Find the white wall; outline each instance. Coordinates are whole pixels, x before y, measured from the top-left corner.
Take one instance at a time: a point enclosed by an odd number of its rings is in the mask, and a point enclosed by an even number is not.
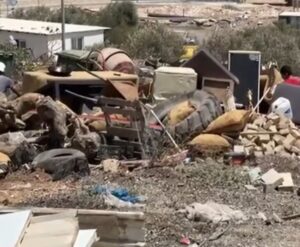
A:
[[[4,31],[0,31],[0,43],[8,43],[10,34],[16,39],[25,40],[27,48],[32,49],[34,57],[39,57],[43,55],[49,55],[53,54],[62,50],[61,41],[61,35],[54,35],[48,36],[36,34],[32,34],[13,32]],[[84,47],[89,47],[95,44],[102,44],[104,41],[104,35],[103,31],[94,31],[90,32],[86,32],[66,34],[66,39],[65,44],[67,50],[71,49],[71,38],[78,38],[83,37],[84,39],[83,43]]]
[[[94,45],[95,44],[103,44],[104,40],[104,35],[103,31],[97,31],[95,32],[88,32],[76,33],[66,34],[65,39],[65,49],[68,50],[72,49],[72,41],[71,43],[72,38],[79,38],[83,37],[83,48],[90,47]],[[62,50],[61,41],[61,35],[51,35],[53,36],[48,36],[48,45],[49,55],[54,54],[61,51]]]
[[[26,42],[26,48],[28,48],[32,49],[34,57],[38,57],[42,55],[47,54],[48,50],[47,43],[47,36],[43,35],[30,34],[24,33],[12,32],[4,31],[0,31],[0,43],[8,43],[9,37],[11,35],[15,38],[13,39],[25,40]]]

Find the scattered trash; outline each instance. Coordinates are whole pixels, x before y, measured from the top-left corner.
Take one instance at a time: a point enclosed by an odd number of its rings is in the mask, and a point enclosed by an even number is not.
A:
[[[258,189],[252,185],[246,185],[244,186],[247,190],[252,191],[254,191]]]
[[[120,165],[120,161],[115,159],[108,159],[103,161],[101,162],[103,163],[101,163],[103,167],[104,172],[108,172],[117,173]]]
[[[250,169],[248,172],[250,180],[251,183],[254,184],[255,184],[260,180],[261,176],[261,169],[259,167],[255,167],[255,168]]]
[[[192,220],[197,221],[211,222],[216,223],[224,221],[228,221],[232,220],[237,222],[241,222],[247,220],[247,218],[243,213],[243,212],[239,210],[235,210],[231,209],[228,205],[220,204],[213,202],[208,202],[204,204],[198,203],[194,203],[188,206],[183,210],[179,211],[186,214],[188,219]]]
[[[183,237],[180,239],[180,243],[183,245],[187,245],[190,246],[191,242],[189,238],[187,237]]]
[[[119,187],[120,188],[112,188],[108,186],[97,185],[89,189],[89,193],[93,195],[99,195],[103,196],[105,203],[109,206],[118,208],[131,207],[144,207],[144,204],[141,204],[146,200],[144,197],[131,194],[127,189]]]

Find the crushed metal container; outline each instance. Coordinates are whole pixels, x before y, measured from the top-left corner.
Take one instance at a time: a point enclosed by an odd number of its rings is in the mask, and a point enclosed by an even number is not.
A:
[[[195,91],[197,86],[197,74],[194,70],[190,68],[176,67],[160,67],[155,71],[154,92],[154,97],[158,99],[161,98],[168,98],[173,96],[180,95],[191,92]]]

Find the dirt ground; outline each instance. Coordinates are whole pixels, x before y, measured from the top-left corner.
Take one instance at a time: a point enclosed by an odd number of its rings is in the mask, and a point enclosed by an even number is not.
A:
[[[249,191],[243,186],[249,182],[245,167],[230,167],[211,159],[207,159],[191,163],[183,167],[172,168],[166,167],[136,170],[126,174],[109,174],[97,169],[92,170],[91,176],[82,179],[72,176],[60,182],[52,182],[49,176],[41,172],[30,173],[19,171],[0,181],[0,202],[5,205],[13,206],[20,205],[60,207],[94,208],[101,209],[106,208],[101,197],[96,195],[92,195],[88,192],[92,185],[114,185],[121,186],[136,194],[147,197],[145,210],[146,218],[146,233],[147,246],[181,246],[179,242],[182,235],[188,236],[192,241],[204,244],[200,246],[276,246],[295,247],[300,245],[300,219],[291,220],[280,223],[272,223],[267,225],[260,219],[256,217],[260,211],[270,218],[274,212],[280,216],[290,215],[300,213],[299,204],[299,197],[296,193],[282,192],[275,191],[269,194],[265,195],[259,187],[257,191]],[[235,209],[241,209],[250,219],[241,224],[231,223],[225,234],[215,241],[203,242],[211,236],[215,231],[221,231],[227,227],[226,223],[218,225],[189,221],[184,215],[178,214],[178,210],[193,202],[205,203],[211,201],[230,205]],[[265,157],[257,162],[264,172],[273,166],[277,171],[292,172],[295,185],[300,183],[300,170],[299,161],[277,157]]]

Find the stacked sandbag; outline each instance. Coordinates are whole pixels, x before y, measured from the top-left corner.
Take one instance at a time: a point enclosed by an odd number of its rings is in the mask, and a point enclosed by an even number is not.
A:
[[[250,113],[249,111],[243,110],[233,110],[228,112],[227,112],[220,116],[208,125],[207,129],[203,132],[206,133],[220,134],[227,133],[238,132],[243,130],[249,119]]]
[[[195,150],[200,152],[206,150],[226,151],[231,147],[230,143],[224,138],[221,136],[213,134],[201,134],[197,136],[194,139],[189,142],[189,144],[192,148],[195,152]]]
[[[242,143],[245,147],[246,153],[254,153],[257,157],[265,155],[272,155],[276,154],[284,156],[300,156],[300,131],[291,120],[273,113],[272,113],[268,115],[258,115],[256,119],[252,123],[248,123],[239,137]]]

